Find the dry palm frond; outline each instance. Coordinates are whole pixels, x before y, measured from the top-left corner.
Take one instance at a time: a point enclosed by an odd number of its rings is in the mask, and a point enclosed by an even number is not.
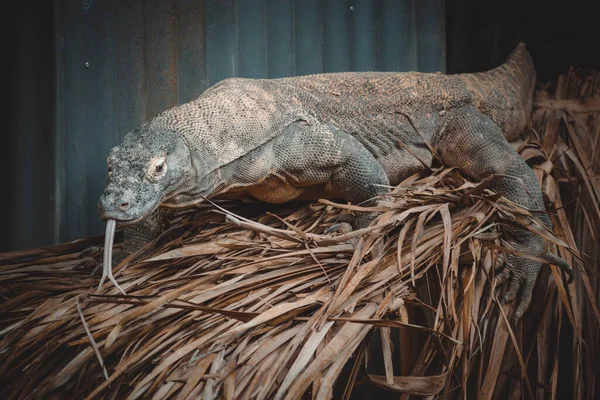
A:
[[[88,246],[101,244],[102,237],[30,251],[0,254],[0,381],[2,398],[36,398],[48,395],[72,398],[227,398],[299,398],[309,392],[315,398],[360,396],[361,391],[376,385],[390,391],[442,398],[490,398],[551,397],[563,392],[576,398],[591,398],[598,393],[599,341],[599,269],[596,245],[600,234],[598,164],[600,113],[593,105],[567,99],[591,98],[600,91],[600,73],[580,77],[574,72],[560,80],[555,97],[541,91],[533,118],[534,138],[518,145],[521,153],[534,168],[553,211],[554,234],[537,229],[558,254],[576,267],[576,281],[568,286],[556,267],[542,268],[529,309],[516,329],[509,324],[513,304],[500,308],[492,284],[496,257],[502,247],[500,222],[527,223],[533,217],[528,211],[485,189],[487,182],[472,183],[455,170],[442,168],[406,179],[378,209],[381,213],[372,227],[343,236],[322,236],[323,231],[345,211],[361,212],[362,208],[322,201],[318,204],[274,206],[255,203],[221,203],[179,213],[169,231],[115,268],[117,279],[128,295],[124,296],[109,284],[96,292],[100,271],[91,272],[101,254]]]

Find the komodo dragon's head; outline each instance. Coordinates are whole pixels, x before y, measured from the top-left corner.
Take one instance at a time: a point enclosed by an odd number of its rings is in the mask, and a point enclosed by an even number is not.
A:
[[[195,100],[164,111],[137,129],[127,134],[121,144],[113,148],[108,157],[108,181],[99,202],[100,217],[107,221],[105,243],[103,281],[106,276],[118,287],[111,273],[111,250],[116,224],[124,225],[153,219],[148,217],[160,206],[177,207],[191,206],[217,194],[224,186],[221,168],[275,137],[282,126],[286,126],[297,119],[297,115],[273,100],[271,92],[264,90],[262,81],[235,79],[227,79],[208,89]]]
[[[112,275],[112,249],[116,224],[126,225],[145,220],[161,205],[180,207],[197,202],[212,193],[214,187],[209,173],[208,178],[204,167],[198,155],[191,151],[183,136],[175,132],[148,123],[126,135],[122,143],[111,150],[107,159],[108,167],[108,177],[105,189],[99,200],[99,211],[101,218],[107,221],[104,248],[103,276],[100,282],[101,287],[106,277],[112,281],[119,290],[125,294]]]
[[[180,193],[185,192],[190,185],[196,181],[197,173],[197,167],[193,161],[190,150],[182,136],[172,132],[156,132],[144,126],[126,135],[122,143],[112,148],[107,159],[108,169],[108,177],[105,189],[99,201],[99,211],[102,218],[106,220],[114,220],[124,225],[137,222],[150,214],[159,206]]]
[[[101,286],[107,277],[121,292],[125,293],[113,277],[112,270],[112,249],[117,221],[122,225],[135,223],[144,219],[160,206],[170,202],[179,202],[179,196],[188,194],[192,188],[196,188],[193,195],[204,195],[197,182],[201,169],[200,163],[190,150],[182,136],[169,130],[157,129],[147,125],[142,126],[126,135],[122,143],[111,150],[107,159],[108,167],[108,177],[105,189],[99,200],[99,211],[101,218],[107,220],[104,249],[103,276],[99,285]]]

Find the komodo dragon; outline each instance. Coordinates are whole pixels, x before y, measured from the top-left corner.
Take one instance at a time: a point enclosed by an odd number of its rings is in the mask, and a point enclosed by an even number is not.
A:
[[[446,75],[438,73],[355,72],[322,74],[278,79],[226,79],[208,89],[194,101],[169,109],[126,135],[122,143],[111,150],[108,159],[108,181],[99,203],[101,218],[108,220],[103,281],[107,276],[118,287],[113,277],[110,256],[115,223],[134,224],[124,238],[139,247],[159,228],[155,211],[160,206],[175,208],[191,206],[220,194],[245,193],[265,202],[278,203],[289,201],[317,187],[321,194],[368,206],[377,204],[375,199],[413,173],[431,166],[435,156],[447,165],[457,167],[474,179],[495,175],[490,187],[528,209],[540,211],[539,219],[550,229],[552,224],[544,211],[543,198],[534,173],[509,143],[523,132],[531,112],[535,73],[532,61],[524,45],[520,43],[503,65],[484,73]],[[510,282],[502,303],[512,300],[520,289],[522,294],[514,316],[517,320],[528,307],[541,262],[508,254],[497,280]],[[542,238],[527,231],[511,227],[508,241],[516,250],[557,265],[573,275],[567,262],[546,251]],[[353,229],[366,227],[376,216],[365,212],[355,219]]]

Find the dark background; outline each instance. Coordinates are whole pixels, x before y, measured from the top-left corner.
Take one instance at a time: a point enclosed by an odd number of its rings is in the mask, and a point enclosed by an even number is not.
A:
[[[80,226],[66,218],[77,207],[95,207],[95,196],[81,197],[76,203],[57,188],[69,184],[69,175],[60,169],[65,162],[63,153],[55,150],[69,145],[62,129],[64,125],[64,87],[60,85],[68,71],[57,57],[63,49],[57,48],[65,43],[56,38],[64,34],[55,23],[69,17],[68,7],[83,6],[85,2],[58,1],[6,1],[3,16],[4,68],[8,92],[2,134],[0,165],[0,202],[1,251],[40,246],[89,234],[98,234],[100,225],[89,212],[90,225]],[[349,54],[347,66],[330,64],[330,69],[364,69],[370,67],[380,69],[387,65],[394,65],[394,70],[411,69],[428,70],[430,65],[442,65],[448,73],[480,71],[499,65],[520,40],[526,43],[535,62],[539,80],[544,83],[555,80],[559,74],[567,72],[570,66],[600,69],[600,52],[597,15],[592,9],[594,1],[477,0],[449,0],[437,2],[427,1],[413,10],[422,27],[429,21],[439,21],[435,26],[425,27],[417,41],[421,49],[445,47],[422,60],[406,58],[408,64],[399,65],[395,54],[377,50],[372,58]],[[343,0],[326,2],[312,1],[305,7],[299,7],[303,12],[335,6],[356,7],[356,13],[338,21],[342,24],[347,20],[360,29],[360,22],[352,22],[360,12],[378,12],[385,17],[380,8],[386,2],[377,0],[373,2]],[[364,30],[349,30],[347,49],[364,48],[362,41],[374,32],[369,26],[363,26]],[[95,99],[82,96],[76,99],[91,109],[107,105],[96,105]],[[219,76],[207,74],[195,90],[200,91]],[[303,72],[302,64],[297,61],[295,69],[278,71],[280,75]],[[316,61],[327,67],[329,53],[324,50]],[[240,76],[253,75],[251,64],[246,71],[238,69],[231,72]],[[106,146],[102,144],[92,156],[103,160]],[[81,36],[82,52],[89,50],[89,38]],[[92,75],[88,79],[89,85],[101,86]],[[387,37],[376,37],[380,50]],[[202,43],[208,46],[223,38],[209,39]],[[295,52],[302,51],[302,42],[295,42]],[[327,25],[322,31],[335,30],[337,26]],[[435,60],[436,54],[445,54],[445,60]],[[92,182],[95,191],[104,182]],[[76,192],[87,191],[88,187],[76,187]],[[435,35],[445,28],[445,38]],[[399,46],[398,55],[409,51]],[[99,7],[100,2],[87,3],[92,7]],[[152,110],[143,115],[150,117],[156,112]],[[181,86],[178,93],[185,93],[186,87]],[[188,90],[190,98],[198,93]],[[125,55],[124,62],[134,61]],[[242,48],[237,56],[244,57]],[[204,3],[181,1],[177,3]],[[436,14],[445,9],[441,17]],[[308,63],[313,58],[305,57]]]
[[[525,42],[534,60],[539,80],[544,83],[555,80],[559,74],[567,72],[570,66],[600,69],[600,33],[597,9],[598,2],[591,0],[574,0],[570,1],[552,0],[545,1],[535,0],[508,0],[504,1],[476,0],[446,0],[447,51],[447,64],[449,73],[480,71],[491,68],[502,62],[515,43],[521,41]]]

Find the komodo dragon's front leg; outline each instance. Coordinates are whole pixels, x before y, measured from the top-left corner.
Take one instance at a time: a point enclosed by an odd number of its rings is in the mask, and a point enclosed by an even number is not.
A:
[[[490,175],[495,175],[490,185],[492,189],[503,194],[508,199],[530,210],[539,212],[538,217],[550,230],[552,226],[544,207],[542,193],[534,173],[519,154],[512,148],[497,125],[489,118],[470,106],[466,106],[445,114],[432,144],[445,164],[457,167],[473,178],[480,179]],[[508,255],[505,264],[505,269],[497,276],[498,284],[510,279],[508,290],[501,300],[501,304],[511,301],[521,288],[520,300],[513,317],[518,320],[527,308],[531,300],[533,288],[542,263],[531,259]],[[544,259],[559,266],[572,277],[572,270],[566,262],[546,250],[543,238],[528,231],[510,226],[507,233],[508,242],[516,250],[525,254]]]
[[[355,137],[329,125],[311,125],[301,120],[288,126],[278,137],[235,162],[234,171],[223,173],[228,177],[226,187],[243,187],[253,196],[260,200],[272,203],[281,203],[295,199],[309,187],[320,186],[328,197],[340,197],[353,203],[368,206],[377,205],[375,198],[389,191],[389,181],[382,167],[373,156]],[[371,213],[360,213],[354,222],[353,229],[367,227],[375,216]]]

